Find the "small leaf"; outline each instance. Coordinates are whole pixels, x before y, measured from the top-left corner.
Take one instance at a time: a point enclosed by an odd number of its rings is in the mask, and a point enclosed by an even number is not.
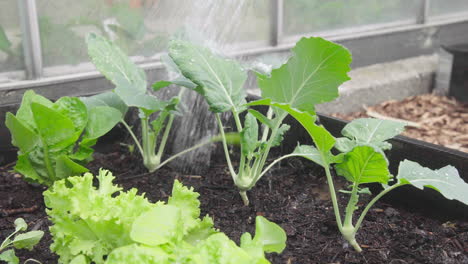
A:
[[[5,251],[0,254],[0,260],[4,261],[8,264],[19,264],[19,259],[15,254],[14,250],[12,249],[10,249]]]
[[[282,141],[283,141],[284,135],[290,128],[291,127],[287,124],[282,124],[277,131],[276,135],[275,136],[272,140],[272,147],[279,146],[280,146]]]
[[[397,178],[401,184],[410,184],[420,189],[426,187],[431,188],[439,192],[448,199],[454,199],[468,205],[468,184],[460,177],[456,168],[452,166],[448,166],[435,170],[424,167],[415,162],[407,160],[405,160],[400,163]]]
[[[338,88],[341,84],[349,79],[347,73],[350,69],[351,55],[347,49],[339,45],[320,38],[310,37],[312,38],[302,38],[291,51],[293,55],[288,61],[279,68],[271,70],[271,76],[257,74],[258,78],[258,85],[262,92],[262,97],[270,99],[277,103],[288,104],[293,108],[311,113],[313,113],[316,104],[330,101],[338,97]]]
[[[188,42],[179,40],[174,40],[170,42],[169,55],[185,77],[197,85],[196,91],[205,97],[210,107],[210,110],[214,112],[225,112],[231,110],[241,112],[241,107],[245,102],[245,96],[244,84],[247,78],[247,74],[242,68],[239,63],[233,60],[222,57],[214,53],[207,48],[192,44]]]
[[[14,247],[18,249],[22,249],[25,248],[30,250],[40,241],[44,234],[44,232],[42,231],[29,231],[31,232],[23,233],[18,235],[14,238],[13,243]]]
[[[360,118],[352,121],[343,128],[342,133],[344,136],[352,140],[352,141],[341,140],[339,147],[341,148],[340,151],[346,152],[350,146],[365,145],[371,145],[383,150],[391,149],[391,145],[385,141],[394,137],[404,131],[405,123],[388,120],[382,120],[371,118]]]
[[[163,88],[167,87],[173,83],[169,81],[159,81],[155,83],[152,86],[153,90],[156,91],[157,91]]]
[[[248,109],[248,112],[254,116],[258,120],[263,124],[267,126],[271,129],[273,128],[273,125],[271,124],[271,120],[267,117],[261,113],[253,109]]]
[[[268,253],[274,252],[277,253],[281,253],[285,249],[287,237],[285,231],[278,225],[274,223],[269,221],[262,216],[256,216],[256,225],[255,236],[252,240],[256,243],[260,243],[262,246],[264,251]]]
[[[24,219],[22,218],[17,218],[14,222],[15,227],[15,231],[25,231],[27,230],[27,226],[28,226]]]
[[[312,146],[306,145],[298,145],[292,153],[310,160],[319,165],[323,167],[329,165],[325,163],[324,164],[321,153],[318,149]]]
[[[388,169],[388,163],[385,157],[382,153],[375,151],[375,149],[369,146],[359,146],[354,148],[351,152],[346,153],[343,162],[336,165],[336,173],[345,177],[348,181],[359,184],[376,182],[380,183],[387,184],[390,178],[390,173]]]
[[[246,156],[250,159],[251,159],[253,154],[258,146],[258,125],[257,120],[252,114],[248,113],[245,115],[244,127],[240,134],[241,136],[242,154]]]
[[[56,179],[53,180],[63,179],[72,176],[78,176],[86,172],[88,172],[88,169],[73,161],[68,157],[64,155],[60,155],[56,160],[55,173]]]

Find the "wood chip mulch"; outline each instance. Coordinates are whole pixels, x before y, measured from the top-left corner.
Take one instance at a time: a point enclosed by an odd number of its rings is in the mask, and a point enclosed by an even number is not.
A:
[[[333,116],[347,120],[364,117],[371,117],[394,120],[410,121],[403,135],[436,144],[466,152],[468,152],[468,103],[459,102],[452,98],[430,94],[425,94],[416,96],[409,97],[401,101],[390,100],[374,106],[368,107],[364,107],[363,111],[347,114],[339,113],[331,114]]]

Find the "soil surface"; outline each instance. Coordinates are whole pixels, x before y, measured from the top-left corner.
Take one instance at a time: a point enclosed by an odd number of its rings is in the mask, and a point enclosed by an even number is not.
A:
[[[452,98],[430,94],[426,94],[409,97],[401,101],[390,100],[371,107],[366,107],[363,111],[347,114],[339,113],[333,114],[333,116],[347,120],[364,117],[387,118],[385,117],[396,118],[408,121],[413,121],[411,125],[407,127],[403,135],[436,144],[466,152],[468,152],[468,104],[459,102]]]
[[[202,215],[207,214],[213,216],[216,227],[238,242],[241,234],[247,231],[253,233],[255,216],[262,215],[282,226],[288,234],[287,248],[281,255],[269,254],[268,258],[274,263],[442,263],[468,263],[468,222],[454,219],[435,219],[427,217],[420,211],[378,202],[371,210],[356,238],[363,249],[363,253],[357,253],[345,243],[338,232],[324,176],[321,169],[311,166],[305,160],[293,159],[275,168],[259,182],[255,188],[248,193],[252,204],[248,207],[243,206],[240,196],[233,186],[231,178],[221,156],[217,162],[213,162],[208,172],[201,175],[189,175],[178,173],[168,168],[164,168],[152,174],[147,174],[137,159],[132,157],[121,148],[116,146],[114,151],[107,154],[98,154],[90,166],[95,173],[99,167],[110,168],[118,178],[117,182],[127,188],[136,187],[152,201],[166,200],[170,194],[174,179],[178,179],[201,194]],[[43,230],[47,233],[38,246],[32,251],[21,250],[17,251],[22,261],[28,258],[34,258],[44,263],[57,263],[57,258],[49,249],[51,238],[48,232],[48,227],[51,223],[47,220],[42,195],[44,188],[27,184],[18,174],[11,172],[12,164],[0,168],[0,238],[4,239],[13,229],[13,222],[18,217],[23,217],[31,228]],[[340,192],[341,209],[345,207],[347,195]],[[360,207],[365,204],[368,197],[361,199]],[[336,186],[344,186],[343,181],[337,181]]]

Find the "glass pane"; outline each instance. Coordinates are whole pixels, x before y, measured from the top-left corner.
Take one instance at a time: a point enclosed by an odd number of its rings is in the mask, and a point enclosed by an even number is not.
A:
[[[0,1],[0,72],[7,72],[21,70],[24,68],[22,57],[23,49],[22,51],[21,36],[21,32],[18,8],[16,1]],[[2,78],[0,75],[0,82],[2,82]]]
[[[432,0],[430,1],[429,10],[429,15],[431,16],[446,15],[451,13],[468,12],[468,0],[449,0],[451,1],[443,0]]]
[[[198,32],[206,38],[214,40],[224,46],[230,46],[234,43],[260,40],[267,43],[269,34],[269,0],[247,0],[229,1],[207,0],[62,0],[37,0],[44,64],[45,66],[72,65],[88,61],[84,38],[90,31],[106,36],[114,41],[130,55],[137,56],[142,60],[149,59],[166,48],[170,37],[183,29]]]
[[[416,21],[416,15],[418,12],[419,1],[394,0],[390,1],[374,0],[329,0],[325,1],[321,0],[287,0],[284,7],[285,15],[285,21],[284,30],[286,35],[294,35],[329,30],[334,30],[373,24],[395,22],[408,20],[410,23]]]

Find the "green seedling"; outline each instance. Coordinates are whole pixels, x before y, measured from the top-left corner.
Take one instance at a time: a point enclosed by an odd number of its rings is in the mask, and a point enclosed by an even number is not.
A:
[[[19,260],[15,253],[15,249],[26,249],[31,250],[40,241],[44,234],[44,231],[33,231],[25,232],[27,229],[27,224],[23,218],[17,218],[14,223],[15,225],[15,231],[8,236],[0,245],[0,260],[5,262],[9,264],[18,264]],[[36,263],[40,263],[39,261],[32,259],[27,259],[24,263],[32,262]]]

